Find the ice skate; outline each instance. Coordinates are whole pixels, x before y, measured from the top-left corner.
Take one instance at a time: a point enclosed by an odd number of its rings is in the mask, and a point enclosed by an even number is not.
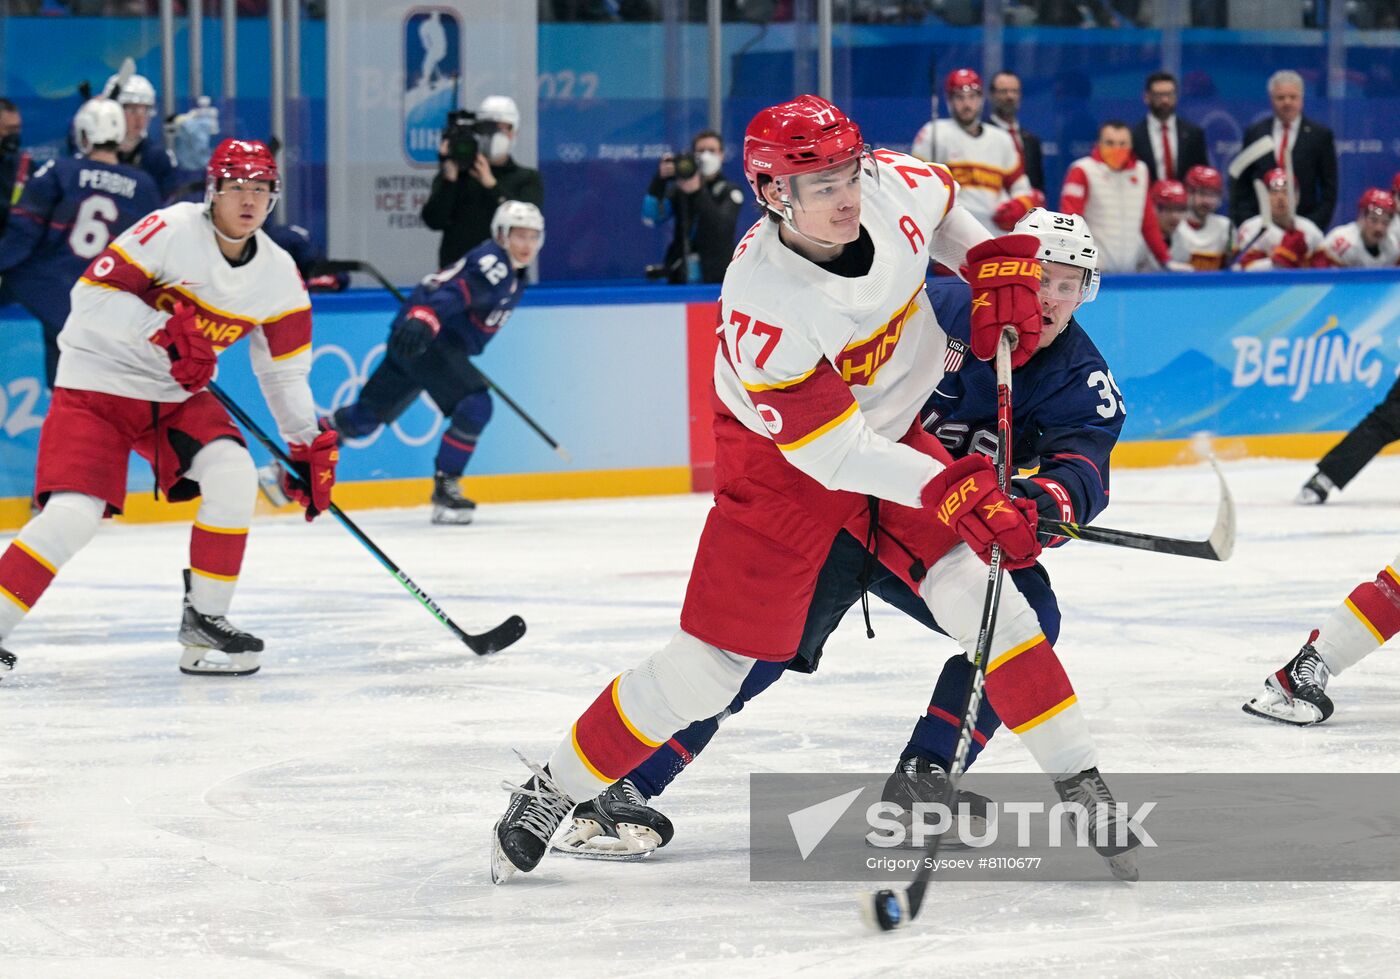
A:
[[[282,468],[278,463],[274,462],[258,468],[256,472],[259,489],[265,499],[273,506],[278,508],[289,505],[292,501],[282,488],[281,481]]]
[[[516,872],[531,872],[543,857],[556,830],[576,804],[552,781],[547,767],[536,766],[517,751],[517,756],[533,772],[533,777],[521,787],[505,781],[500,784],[513,794],[506,811],[492,829],[491,877],[494,884],[504,883]]]
[[[1295,498],[1295,502],[1306,505],[1319,505],[1325,503],[1330,492],[1334,491],[1336,487],[1329,478],[1320,472],[1316,472],[1302,487]]]
[[[942,767],[920,756],[909,756],[901,760],[886,782],[881,797],[883,801],[897,803],[905,811],[900,820],[908,829],[912,824],[913,807],[916,803],[933,804],[944,802],[948,784],[948,776]],[[989,819],[995,818],[995,804],[987,797],[965,789],[958,789],[953,806],[954,823],[944,837],[941,847],[961,847],[960,834],[976,838],[982,837],[986,832]]]
[[[1139,880],[1135,851],[1141,842],[1131,828],[1125,807],[1117,805],[1098,768],[1091,768],[1055,782],[1055,787],[1062,801],[1082,806],[1084,810],[1070,809],[1067,814],[1074,829],[1078,834],[1080,818],[1086,821],[1085,829],[1088,841],[1107,862],[1110,870],[1117,879],[1130,882]]]
[[[624,778],[607,789],[594,799],[581,802],[574,811],[571,825],[554,847],[558,851],[583,858],[607,860],[636,860],[644,858],[670,842],[675,831],[668,817],[652,807],[631,782]]]
[[[13,670],[17,660],[16,656],[0,646],[0,678],[4,674]]]
[[[1266,679],[1264,691],[1242,706],[1246,713],[1272,720],[1302,726],[1320,723],[1330,717],[1334,709],[1333,703],[1324,691],[1331,673],[1313,645],[1320,632],[1314,630],[1300,652],[1282,668]]]
[[[432,497],[433,512],[431,521],[435,524],[470,524],[473,520],[476,507],[475,502],[464,496],[461,489],[458,477],[441,472],[437,472],[434,477],[434,487]]]
[[[185,592],[179,640],[185,649],[179,665],[181,672],[190,675],[244,676],[256,673],[260,668],[260,653],[265,648],[262,640],[235,627],[223,615],[206,615],[196,610],[191,603],[189,594],[191,573],[187,568],[184,572]]]

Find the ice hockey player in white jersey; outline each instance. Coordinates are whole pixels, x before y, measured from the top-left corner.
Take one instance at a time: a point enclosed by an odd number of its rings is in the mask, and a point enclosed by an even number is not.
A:
[[[208,163],[205,203],[180,203],[148,214],[96,255],[72,291],[72,310],[59,337],[60,355],[52,403],[40,434],[35,495],[42,508],[0,557],[0,642],[7,638],[67,561],[92,539],[104,517],[123,511],[129,454],[134,450],[151,464],[158,490],[172,502],[201,499],[191,534],[180,641],[185,648],[179,666],[183,673],[241,675],[257,672],[263,641],[232,625],[226,618],[241,566],[258,488],[253,464],[239,431],[207,386],[215,373],[217,355],[245,336],[264,397],[302,478],[289,488],[310,519],[329,506],[338,453],[335,433],[320,431],[308,382],[311,359],[311,315],[307,294],[291,258],[260,230],[279,194],[276,161],[263,143],[229,139],[220,144]]]
[[[970,347],[974,357],[990,359],[1004,330],[1015,331],[1014,367],[1033,355],[1042,331],[1040,239],[1027,233],[992,239],[957,202],[957,187],[945,169],[889,150],[868,150],[856,124],[827,100],[808,95],[758,112],[746,130],[744,171],[765,215],[739,242],[722,288],[715,369],[716,499],[700,538],[678,630],[667,647],[610,682],[565,734],[545,766],[530,764],[530,781],[517,787],[491,836],[494,881],[535,868],[565,815],[628,773],[676,730],[717,713],[733,699],[756,662],[786,662],[797,650],[820,570],[839,531],[847,530],[925,601],[936,619],[967,651],[976,645],[992,548],[999,545],[1009,568],[1028,567],[1038,555],[1035,504],[1003,495],[987,459],[976,452],[957,460],[919,425],[919,411],[943,376],[948,347],[924,288],[930,257],[959,272],[971,284]],[[1138,842],[1108,805],[1112,796],[1097,769],[1097,752],[1069,678],[1025,597],[1010,588],[1002,592],[984,687],[993,706],[1067,800],[1088,800],[1090,837],[1111,842],[1098,850],[1108,859],[1128,862]]]
[[[952,119],[937,119],[937,95],[932,98],[934,119],[924,125],[915,137],[912,152],[920,160],[941,162],[948,167],[959,187],[958,202],[991,232],[1009,231],[1032,206],[1031,185],[1014,142],[1005,130],[984,123],[981,117],[984,97],[981,78],[973,69],[963,68],[950,72],[945,81],[944,91]]]
[[[1391,193],[1380,188],[1372,187],[1364,191],[1359,199],[1357,220],[1332,229],[1312,257],[1311,264],[1315,267],[1382,268],[1394,267],[1400,259],[1400,244],[1387,233],[1396,217],[1396,202]]]
[[[1196,271],[1218,271],[1227,266],[1232,249],[1232,231],[1229,219],[1218,212],[1223,196],[1223,177],[1214,167],[1196,165],[1189,169],[1183,182],[1187,193],[1187,211],[1185,220],[1178,225],[1169,241],[1171,261],[1188,265]]]
[[[1251,216],[1238,229],[1236,250],[1243,253],[1238,260],[1240,267],[1247,271],[1306,268],[1310,265],[1312,255],[1323,242],[1323,234],[1312,221],[1296,212],[1296,194],[1291,176],[1280,167],[1266,172],[1264,181],[1268,197],[1269,213]]]
[[[1334,608],[1320,629],[1314,629],[1297,655],[1266,679],[1264,691],[1242,706],[1246,713],[1268,719],[1301,726],[1324,722],[1334,711],[1334,704],[1325,692],[1329,678],[1353,666],[1390,640],[1400,629],[1400,554],[1373,579],[1357,585],[1340,605]]]

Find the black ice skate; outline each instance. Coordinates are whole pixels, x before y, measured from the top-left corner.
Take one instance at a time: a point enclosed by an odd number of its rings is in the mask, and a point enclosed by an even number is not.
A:
[[[915,803],[940,804],[945,802],[949,778],[941,766],[920,756],[910,756],[902,759],[887,780],[882,792],[881,800],[899,805],[906,814],[899,819],[908,829],[911,825]],[[959,834],[974,838],[985,836],[989,819],[995,818],[995,805],[987,797],[965,789],[958,789],[953,807],[954,824],[944,836],[941,846],[952,848],[964,846]],[[908,846],[914,846],[912,834],[906,837]]]
[[[528,761],[517,750],[516,755],[533,772],[533,777],[521,787],[503,780],[502,787],[513,793],[506,811],[492,829],[491,875],[493,883],[502,884],[515,873],[532,871],[543,857],[556,830],[576,804],[552,781],[547,767],[541,767]]]
[[[1062,801],[1083,807],[1068,810],[1068,816],[1076,834],[1080,831],[1080,819],[1085,821],[1084,829],[1088,841],[1107,862],[1110,870],[1118,880],[1137,881],[1139,877],[1134,850],[1142,843],[1131,828],[1126,807],[1117,804],[1097,768],[1092,768],[1055,782],[1056,789]]]
[[[260,654],[264,647],[263,641],[235,627],[223,615],[206,615],[196,610],[191,603],[189,595],[191,571],[184,569],[185,592],[179,640],[185,649],[180,662],[180,672],[190,675],[243,676],[255,673],[260,669]]]
[[[470,524],[473,520],[476,507],[475,502],[464,496],[461,489],[458,477],[441,472],[437,472],[434,477],[434,486],[432,496],[433,509],[432,520],[433,524]]]
[[[1320,632],[1314,630],[1300,652],[1282,668],[1266,679],[1264,691],[1242,707],[1246,713],[1272,720],[1302,726],[1320,723],[1330,717],[1334,709],[1333,703],[1324,691],[1331,673],[1313,645]]]
[[[608,860],[635,860],[647,857],[657,849],[666,846],[674,836],[674,828],[668,817],[652,807],[631,782],[624,778],[607,789],[594,799],[584,801],[575,808],[571,825],[553,849],[582,858]]]
[[[1304,484],[1295,498],[1296,503],[1308,505],[1319,505],[1325,503],[1330,492],[1336,489],[1335,484],[1325,475],[1318,471]]]
[[[15,655],[0,647],[0,676],[7,672],[12,671],[17,660]]]

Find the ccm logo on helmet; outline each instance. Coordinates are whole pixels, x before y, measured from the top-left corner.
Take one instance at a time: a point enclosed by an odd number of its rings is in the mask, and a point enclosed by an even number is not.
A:
[[[978,270],[978,279],[1002,276],[1024,275],[1029,276],[1040,276],[1042,269],[1038,262],[1022,260],[1009,260],[998,263],[985,265]]]

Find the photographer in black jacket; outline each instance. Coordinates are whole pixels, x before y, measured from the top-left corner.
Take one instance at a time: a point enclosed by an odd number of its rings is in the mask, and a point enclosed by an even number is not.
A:
[[[734,248],[736,223],[745,195],[740,187],[726,179],[720,172],[723,156],[723,144],[719,133],[705,129],[693,138],[690,153],[679,156],[664,155],[643,201],[643,223],[652,228],[674,218],[674,233],[661,266],[648,266],[648,277],[664,277],[672,284],[721,282]]]
[[[420,215],[430,229],[443,232],[439,250],[439,266],[446,269],[472,248],[491,237],[491,219],[499,205],[508,199],[522,201],[543,207],[543,186],[540,171],[519,165],[509,154],[521,117],[513,98],[494,94],[485,98],[475,113],[463,111],[450,114],[439,151],[440,168]]]

